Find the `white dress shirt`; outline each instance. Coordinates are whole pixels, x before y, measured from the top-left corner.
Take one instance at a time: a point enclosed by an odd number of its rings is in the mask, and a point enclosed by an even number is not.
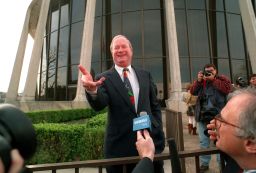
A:
[[[128,67],[125,67],[129,69],[129,72],[127,73],[129,81],[130,81],[134,96],[135,100],[135,109],[137,113],[138,102],[139,92],[139,84],[136,74],[134,70],[131,66],[130,64]],[[115,68],[123,81],[123,69],[125,68],[121,67],[120,67],[116,65],[115,64]]]

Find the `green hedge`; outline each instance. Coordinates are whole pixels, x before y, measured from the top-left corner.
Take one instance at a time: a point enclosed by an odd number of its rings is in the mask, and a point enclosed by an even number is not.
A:
[[[87,129],[88,128],[96,128],[105,127],[106,123],[107,119],[106,121],[106,115],[107,117],[106,113],[102,113],[100,114],[99,114],[91,118],[87,121],[85,125]]]
[[[98,112],[98,113],[91,109],[71,109],[67,110],[54,110],[40,111],[28,112],[26,113],[33,123],[33,124],[42,123],[54,123],[67,122],[69,121],[83,119],[90,118],[96,115],[97,114],[106,112],[106,109],[102,110],[104,111]]]
[[[65,162],[79,160],[86,160],[99,159],[103,158],[103,147],[106,119],[106,113],[102,113],[90,119],[84,124],[66,124],[48,123],[44,123],[34,124],[37,136],[38,144],[37,151],[33,157],[26,164],[33,164],[54,163]]]

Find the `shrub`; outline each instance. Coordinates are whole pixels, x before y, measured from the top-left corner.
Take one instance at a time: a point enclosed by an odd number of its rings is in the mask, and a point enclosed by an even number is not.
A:
[[[78,109],[60,110],[56,110],[38,111],[28,112],[26,113],[33,123],[33,124],[42,123],[54,123],[67,122],[69,121],[83,119],[90,118],[100,113],[106,112],[106,109],[102,110],[104,111],[98,112],[98,113],[93,110],[88,108],[89,109]]]
[[[103,149],[104,135],[106,120],[106,113],[102,113],[90,119],[84,124],[69,124],[47,123],[42,123],[34,124],[35,129],[37,136],[38,145],[37,150],[34,156],[26,163],[29,164],[56,163],[80,160],[86,160],[99,159],[103,158]]]

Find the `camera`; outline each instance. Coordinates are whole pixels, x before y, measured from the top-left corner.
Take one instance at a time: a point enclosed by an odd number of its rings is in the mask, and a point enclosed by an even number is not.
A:
[[[243,77],[238,77],[236,80],[236,85],[241,86],[239,87],[243,88],[247,87],[247,83],[244,79]]]
[[[204,76],[208,77],[212,75],[212,72],[207,70],[204,70],[203,73]]]
[[[18,149],[19,152],[23,159],[28,159],[35,153],[36,149],[37,142],[36,141],[36,135],[31,121],[21,110],[14,106],[9,104],[1,104],[0,107],[0,155],[1,161],[2,161],[5,168],[5,172],[8,172],[11,165],[11,158],[10,153],[12,149]],[[25,171],[27,170],[23,170],[23,172]]]

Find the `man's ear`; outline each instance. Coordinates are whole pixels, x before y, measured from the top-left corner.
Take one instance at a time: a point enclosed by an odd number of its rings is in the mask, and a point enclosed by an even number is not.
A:
[[[256,154],[256,140],[254,139],[255,140],[250,139],[246,139],[244,143],[245,147],[245,149],[248,153],[255,154]]]

